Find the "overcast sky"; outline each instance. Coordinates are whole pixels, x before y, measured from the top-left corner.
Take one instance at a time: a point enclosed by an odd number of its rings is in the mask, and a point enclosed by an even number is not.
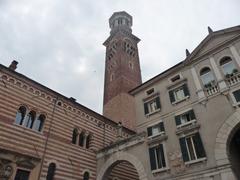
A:
[[[233,26],[240,25],[240,0],[130,0],[20,0],[0,0],[0,64],[8,66],[14,58],[19,62],[17,71],[68,97],[74,97],[80,103],[100,113],[102,112],[102,107],[105,49],[102,43],[106,40],[109,35],[110,30],[108,24],[108,18],[116,11],[126,11],[133,16],[133,34],[140,37],[139,50],[143,82],[181,61],[185,58],[185,49],[188,48],[191,52],[203,39],[207,34],[207,26],[211,26],[214,31]]]

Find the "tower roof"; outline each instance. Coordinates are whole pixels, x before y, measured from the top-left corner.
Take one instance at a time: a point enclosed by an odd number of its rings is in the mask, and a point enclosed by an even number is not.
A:
[[[123,29],[130,32],[133,30],[131,30],[132,22],[132,16],[127,13],[128,12],[122,11],[118,11],[120,12],[114,12],[112,16],[109,19],[109,25],[111,29],[111,33],[117,31],[115,30]]]

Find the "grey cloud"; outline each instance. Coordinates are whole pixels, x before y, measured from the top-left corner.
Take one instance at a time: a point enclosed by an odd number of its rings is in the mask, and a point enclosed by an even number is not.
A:
[[[150,1],[142,0],[115,0],[117,1],[107,0],[98,1],[94,0],[74,0],[70,1],[64,0],[21,0],[23,1],[14,0],[10,1],[2,0],[0,3],[0,63],[7,65],[14,59],[20,61],[18,71],[51,88],[67,96],[73,96],[81,103],[99,112],[102,111],[103,84],[105,49],[102,44],[109,35],[108,19],[114,11],[118,11],[125,10],[133,16],[133,33],[142,39],[139,46],[142,74],[144,80],[146,80],[184,59],[187,47],[191,52],[207,34],[207,26],[210,25],[215,30],[238,25],[240,12],[238,8],[240,5],[240,1],[236,0],[215,0],[211,1],[207,0],[197,1],[187,0],[183,1],[175,0],[154,0]]]

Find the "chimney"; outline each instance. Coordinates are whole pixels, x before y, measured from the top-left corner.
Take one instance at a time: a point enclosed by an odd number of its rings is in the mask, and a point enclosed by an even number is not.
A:
[[[69,100],[73,102],[76,102],[76,99],[72,97],[70,97]]]
[[[18,62],[15,60],[13,60],[9,67],[9,69],[13,70],[14,72],[17,68],[17,66]]]

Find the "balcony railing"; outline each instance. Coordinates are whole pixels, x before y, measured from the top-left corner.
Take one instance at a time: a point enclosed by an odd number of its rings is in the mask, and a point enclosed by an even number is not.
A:
[[[205,84],[204,90],[207,96],[210,96],[220,91],[219,90],[217,83],[214,81],[212,81],[212,82],[206,85]]]
[[[228,86],[232,86],[240,82],[240,73],[238,72],[239,73],[234,73],[225,77],[227,78],[225,80],[228,85]]]

